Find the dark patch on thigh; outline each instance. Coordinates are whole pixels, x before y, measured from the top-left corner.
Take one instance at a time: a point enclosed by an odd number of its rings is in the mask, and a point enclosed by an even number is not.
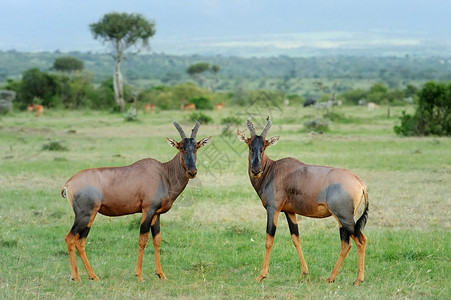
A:
[[[78,191],[74,194],[73,204],[73,208],[75,215],[75,219],[74,224],[71,230],[73,235],[79,234],[81,238],[82,237],[86,237],[89,232],[89,228],[87,227],[94,209],[99,203],[103,201],[103,197],[101,193],[94,186],[88,186],[83,189]]]
[[[353,200],[351,196],[344,190],[341,184],[331,184],[321,191],[318,196],[317,199],[318,202],[326,202],[329,208],[336,217],[337,217],[341,224],[349,233],[353,234],[355,224],[353,216]]]

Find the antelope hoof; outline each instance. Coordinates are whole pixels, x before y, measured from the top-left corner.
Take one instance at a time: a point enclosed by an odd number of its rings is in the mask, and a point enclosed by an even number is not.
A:
[[[145,282],[145,281],[142,276],[142,275],[135,274],[135,275],[137,278],[139,282]]]
[[[301,279],[306,278],[304,277],[308,277],[306,276],[310,273],[306,272],[302,272],[300,276]]]
[[[94,277],[91,277],[90,280],[97,281],[99,281],[99,279],[95,274]]]
[[[257,282],[261,282],[264,278],[268,278],[267,277],[266,275],[262,275],[261,274],[255,279]]]
[[[353,286],[357,286],[356,287],[360,285],[358,284],[365,282],[363,280],[357,279],[353,284]]]
[[[157,276],[162,280],[167,280],[167,277],[163,274],[165,273],[158,273],[160,274],[156,273]]]
[[[75,282],[81,282],[80,278],[78,277],[75,278],[71,277],[71,280]]]
[[[328,278],[325,280],[329,283],[332,283],[336,280],[334,279]]]

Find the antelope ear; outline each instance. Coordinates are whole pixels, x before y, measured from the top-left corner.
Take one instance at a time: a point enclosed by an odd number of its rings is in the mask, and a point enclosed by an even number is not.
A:
[[[280,136],[274,136],[276,137],[272,137],[267,141],[268,145],[269,146],[277,144],[277,143],[279,140]]]
[[[166,138],[169,145],[177,149],[179,149],[179,143],[176,141],[172,139],[167,137],[168,138]]]
[[[211,137],[207,137],[202,139],[198,142],[197,143],[197,148],[203,147],[203,146],[207,145],[210,141],[212,137],[210,136]]]
[[[241,132],[237,129],[237,135],[238,139],[244,143],[248,144],[247,143],[247,139],[245,134]]]

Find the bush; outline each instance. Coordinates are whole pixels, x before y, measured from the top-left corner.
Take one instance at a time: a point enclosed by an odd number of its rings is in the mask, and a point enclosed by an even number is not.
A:
[[[438,83],[431,81],[425,84],[423,88],[418,94],[418,104],[414,116],[408,115],[404,112],[400,118],[401,124],[393,127],[396,134],[405,136],[416,135],[437,135],[441,136],[446,135],[451,135],[451,82],[447,83]]]
[[[213,123],[213,119],[209,116],[201,112],[193,112],[189,117],[190,120],[192,121],[197,120],[202,124],[206,124]]]
[[[60,143],[62,143],[62,141],[51,141],[47,144],[45,144],[42,146],[42,150],[55,151],[68,151],[68,148]]]
[[[306,128],[310,130],[317,131],[328,131],[329,129],[329,127],[330,121],[324,118],[320,117],[315,117],[317,118],[307,120],[303,123]]]
[[[134,107],[130,107],[127,112],[123,114],[124,120],[128,122],[138,121],[137,109]]]
[[[399,127],[398,125],[394,126],[394,130],[395,134],[405,136],[412,136],[419,135],[416,129],[416,125],[417,121],[416,121],[414,116],[408,114],[404,111],[403,110],[401,118],[400,116],[401,124]]]
[[[221,124],[225,125],[228,124],[234,125],[238,125],[242,124],[242,120],[240,118],[233,116],[229,116],[221,119]]]
[[[209,109],[207,110],[212,110],[213,108],[213,106],[210,100],[202,96],[194,98],[193,98],[189,100],[189,103],[191,103],[195,104],[196,108],[197,109],[204,110]]]

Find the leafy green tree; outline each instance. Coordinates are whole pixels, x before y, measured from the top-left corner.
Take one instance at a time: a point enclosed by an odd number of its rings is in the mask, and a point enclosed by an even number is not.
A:
[[[68,56],[62,56],[64,57],[60,57],[56,58],[53,65],[53,69],[58,70],[56,71],[66,72],[70,73],[74,71],[78,71],[83,70],[84,66],[83,61],[80,60],[76,58]]]
[[[404,112],[400,119],[402,123],[398,126],[394,126],[395,134],[408,136],[415,135],[432,135],[447,136],[451,135],[451,81],[447,83],[438,83],[434,81],[431,81],[426,83],[422,89],[418,94],[418,104],[414,115],[409,115]]]
[[[193,98],[189,100],[189,103],[191,103],[195,104],[196,108],[196,109],[205,110],[211,110],[213,109],[213,105],[209,99],[205,97],[201,96],[199,97]]]
[[[206,62],[201,62],[190,65],[186,70],[189,75],[193,76],[197,74],[201,74],[209,70],[210,68],[210,64]]]
[[[39,98],[43,101],[41,104],[47,107],[52,107],[57,106],[56,100],[55,96],[58,95],[59,89],[58,81],[57,76],[43,72],[36,68],[31,68],[23,73],[22,77],[22,81],[19,88],[17,100],[21,108],[26,108],[26,106],[32,104],[34,98]]]
[[[211,71],[216,75],[220,70],[220,66],[216,64],[215,64],[211,66]]]
[[[203,85],[202,84],[204,81],[209,89],[209,84],[207,80],[202,74],[206,72],[211,70],[210,68],[210,64],[206,62],[198,62],[200,63],[195,63],[189,66],[186,71],[187,73],[198,81],[199,85]]]
[[[115,98],[116,103],[122,112],[125,110],[125,105],[123,85],[123,79],[120,67],[124,57],[125,52],[135,46],[138,51],[142,48],[149,47],[149,40],[155,33],[155,23],[147,19],[140,14],[136,14],[118,13],[114,12],[105,15],[96,23],[90,24],[90,30],[94,37],[111,46],[111,54],[115,60],[114,84]]]
[[[345,101],[345,102],[350,103],[357,105],[359,101],[360,100],[365,99],[368,93],[368,92],[362,89],[352,89],[354,90],[349,90],[342,93],[341,96]]]

